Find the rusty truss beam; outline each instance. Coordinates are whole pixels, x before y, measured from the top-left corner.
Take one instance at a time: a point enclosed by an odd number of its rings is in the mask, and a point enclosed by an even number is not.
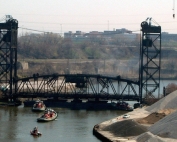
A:
[[[137,92],[139,86],[139,82],[135,81],[129,80],[124,79],[119,76],[117,77],[108,77],[99,75],[77,74],[66,74],[64,75],[54,74],[52,75],[36,76],[20,79],[15,80],[15,83],[17,83],[17,89],[15,90],[14,97],[17,98],[21,97],[22,98],[31,98],[40,97],[47,98],[52,97],[56,98],[87,99],[92,98],[96,99],[117,100],[123,99],[130,100],[140,100],[139,96]]]

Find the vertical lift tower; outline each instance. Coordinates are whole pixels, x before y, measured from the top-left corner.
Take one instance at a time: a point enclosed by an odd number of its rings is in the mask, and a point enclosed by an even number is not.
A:
[[[159,97],[160,78],[161,58],[161,26],[157,26],[151,25],[151,22],[152,18],[147,18],[145,22],[144,20],[141,24],[141,36],[140,55],[140,65],[139,69],[140,69],[139,77],[140,85],[139,89],[140,97],[140,102],[142,103],[143,100],[141,99],[155,99],[153,92],[155,92],[157,89],[158,97]]]
[[[13,92],[13,80],[16,76],[17,78],[17,37],[18,25],[18,21],[14,19],[9,15],[6,15],[5,19],[4,17],[5,22],[4,23],[0,23],[0,80],[1,90],[3,93],[3,95],[7,95],[8,98],[13,96],[11,96]],[[3,87],[5,88],[2,88]]]

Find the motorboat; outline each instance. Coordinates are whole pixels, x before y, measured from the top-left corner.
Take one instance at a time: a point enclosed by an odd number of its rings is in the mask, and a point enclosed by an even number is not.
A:
[[[30,131],[30,134],[34,136],[41,136],[43,134],[40,132],[35,133],[32,131]]]
[[[58,115],[57,112],[56,112],[52,109],[46,109],[44,113],[41,117],[37,118],[37,121],[40,122],[45,122],[52,121],[56,119]]]
[[[46,105],[42,102],[44,101],[38,100],[37,100],[33,106],[32,109],[32,111],[45,111],[46,109]]]
[[[39,132],[37,127],[34,128],[34,129],[30,131],[30,134],[34,136],[41,136],[42,134],[43,133]]]

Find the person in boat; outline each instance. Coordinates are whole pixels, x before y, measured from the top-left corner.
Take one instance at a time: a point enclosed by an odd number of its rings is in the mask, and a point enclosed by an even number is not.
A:
[[[50,116],[47,112],[44,116],[45,118],[49,118]]]
[[[37,108],[37,106],[38,105],[34,104],[34,108]]]
[[[44,105],[43,101],[41,101],[41,107],[45,106]]]
[[[50,117],[53,117],[54,115],[54,110],[51,110],[50,113]]]
[[[39,108],[41,108],[41,102],[39,102],[38,105]]]
[[[49,110],[45,110],[44,115],[45,118],[49,118],[50,116]]]
[[[33,133],[37,134],[38,133],[38,129],[39,128],[35,127],[34,126]]]

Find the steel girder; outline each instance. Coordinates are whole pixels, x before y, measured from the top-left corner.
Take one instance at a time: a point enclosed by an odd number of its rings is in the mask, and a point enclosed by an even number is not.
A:
[[[87,99],[92,98],[97,99],[118,100],[140,100],[139,96],[137,92],[139,86],[139,82],[125,79],[121,78],[120,76],[116,77],[108,77],[99,75],[79,74],[67,74],[63,75],[53,74],[54,75],[35,76],[21,79],[17,79],[15,82],[17,83],[17,88],[14,94],[15,97],[30,98],[41,97],[45,98],[49,97],[79,99]]]

